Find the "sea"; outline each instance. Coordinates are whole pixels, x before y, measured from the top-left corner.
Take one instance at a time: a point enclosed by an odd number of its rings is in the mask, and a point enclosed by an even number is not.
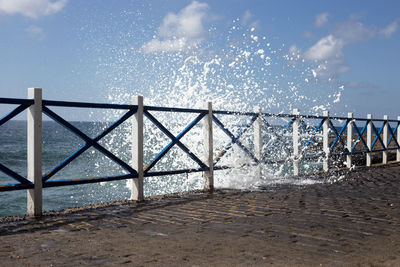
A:
[[[43,204],[44,210],[56,210],[96,203],[99,203],[129,198],[129,191],[124,181],[117,181],[100,184],[91,184],[75,186],[68,186],[52,188],[47,188],[43,190]],[[26,133],[26,121],[11,121],[1,126],[0,137],[0,162],[24,177],[26,177],[27,167],[26,154],[27,150]],[[43,150],[42,155],[43,173],[54,167],[74,151],[84,144],[83,141],[55,122],[49,121],[43,122]],[[50,179],[56,180],[87,177],[100,175],[99,164],[102,156],[92,150],[83,154],[68,166]],[[0,192],[0,216],[23,215],[26,213],[26,190],[16,190],[18,191],[4,192]],[[84,122],[75,122],[74,125],[88,134],[94,133],[94,129],[98,129],[100,123]],[[13,184],[18,182],[0,172],[0,184]],[[106,172],[113,173],[120,171],[117,167],[113,169],[109,166],[104,166],[107,171],[103,172],[103,176]],[[108,164],[111,162],[105,161],[104,164]]]

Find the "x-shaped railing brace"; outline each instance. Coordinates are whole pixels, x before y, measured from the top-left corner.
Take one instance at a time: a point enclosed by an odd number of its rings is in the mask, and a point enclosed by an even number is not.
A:
[[[302,151],[306,150],[308,146],[309,146],[311,142],[315,137],[316,134],[320,129],[323,125],[323,124],[326,120],[328,118],[323,118],[320,123],[314,130],[312,134],[308,140],[307,141],[302,150]]]
[[[179,140],[196,125],[207,113],[202,113],[195,118],[182,132],[175,137],[169,130],[165,127],[151,114],[146,110],[144,111],[145,116],[154,124],[165,134],[172,140],[153,160],[153,161],[143,169],[145,174],[149,172],[151,168],[153,168],[157,163],[175,144],[179,146],[184,152],[202,168],[205,169],[210,168],[205,164],[193,153]]]
[[[283,128],[280,134],[278,134],[272,130],[271,132],[275,137],[277,139],[271,140],[273,141],[268,142],[266,150],[263,153],[263,159],[267,154],[267,153],[273,146],[277,141],[281,141],[281,139],[283,135],[289,128],[293,123],[295,120],[295,118],[294,118],[288,122],[284,129]],[[266,130],[273,129],[273,126],[264,119],[266,118],[262,118],[264,125],[270,129],[268,129]]]
[[[16,180],[22,184],[32,184],[32,182],[31,182],[17,173],[0,163],[0,171],[1,171],[12,178]],[[1,126],[19,114],[31,105],[32,104],[20,104],[19,106],[0,119],[0,126]]]
[[[254,122],[257,119],[258,115],[253,116],[251,120],[246,126],[244,129],[239,131],[235,137],[223,124],[218,118],[213,115],[212,117],[214,122],[218,125],[227,136],[231,138],[231,142],[225,146],[224,150],[221,151],[217,156],[215,160],[214,165],[215,166],[226,153],[233,145],[233,144],[237,144],[247,155],[251,157],[251,159],[257,163],[258,164],[260,163],[258,159],[238,140],[249,128]]]
[[[349,122],[349,120],[346,120],[345,124],[343,126],[340,131],[341,132],[337,132],[337,131],[331,120],[329,120],[329,124],[331,128],[334,132],[336,136],[336,137],[330,148],[330,152],[332,152],[333,149],[338,140],[339,140],[343,147],[345,151],[345,153],[347,153],[349,152],[345,145],[343,139],[342,141],[341,135],[346,128]]]
[[[88,149],[92,147],[96,148],[99,151],[119,165],[131,174],[133,179],[138,176],[137,171],[132,168],[126,163],[117,157],[108,150],[99,144],[98,145],[98,141],[108,134],[117,127],[137,112],[137,108],[131,109],[118,120],[111,125],[102,132],[92,139],[70,123],[55,113],[45,106],[43,106],[43,112],[48,116],[75,134],[86,142],[86,144],[82,146],[67,158],[58,165],[48,172],[43,176],[43,183],[49,179],[58,172]]]
[[[400,148],[400,147],[398,143],[396,138],[395,137],[394,139],[395,135],[394,133],[397,131],[399,124],[397,124],[394,130],[392,130],[390,125],[388,122],[388,128],[390,132],[390,137],[387,144],[388,146],[393,138],[394,142],[395,140],[396,148]]]
[[[360,132],[355,122],[353,122],[354,126],[354,128],[356,131],[358,135],[357,138],[354,143],[352,147],[352,151],[355,151],[355,149],[357,145],[359,140],[361,140],[364,146],[368,153],[370,150],[367,145],[363,137],[362,136],[364,133],[367,127],[368,123],[368,121],[367,121],[363,128]]]
[[[383,149],[386,147],[380,136],[384,127],[385,123],[385,121],[382,126],[379,130],[380,131],[378,131],[373,123],[372,124],[372,128],[376,135],[374,141],[372,142],[371,149],[373,148],[378,139],[382,146],[382,150]]]

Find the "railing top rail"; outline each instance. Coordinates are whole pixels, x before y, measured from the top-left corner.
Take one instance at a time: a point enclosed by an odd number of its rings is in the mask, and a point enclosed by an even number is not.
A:
[[[260,113],[251,112],[247,112],[233,111],[217,110],[212,110],[213,114],[217,114],[230,115],[235,115],[252,116],[257,115]]]
[[[32,105],[34,101],[31,99],[25,99],[9,98],[0,98],[0,103],[3,104],[21,104]]]
[[[288,114],[280,113],[276,114],[272,113],[260,113],[264,116],[268,117],[283,118],[294,118],[313,119],[324,119],[328,118],[327,116],[319,115],[306,115],[300,114],[302,115]],[[331,119],[348,119],[345,117],[328,117]]]
[[[209,110],[201,109],[183,108],[168,107],[150,106],[144,106],[144,110],[151,111],[156,111],[171,112],[175,112],[194,113],[207,113],[208,111]]]
[[[384,121],[391,122],[400,122],[399,120],[389,119],[388,120],[382,119],[371,119],[371,121],[375,121],[384,122]],[[364,119],[362,120],[366,120],[368,119]]]
[[[137,108],[137,106],[135,105],[121,104],[114,104],[100,103],[80,102],[61,101],[47,100],[43,100],[43,105],[49,106],[70,107],[91,108],[113,109],[130,109]]]
[[[43,100],[43,105],[48,106],[69,107],[88,108],[111,109],[124,109],[128,110],[137,108],[137,105],[125,104],[112,104],[104,103],[82,102],[63,101],[51,100]],[[176,112],[191,113],[206,113],[209,111],[205,109],[181,108],[172,107],[150,106],[144,106],[144,109],[150,111]],[[261,114],[266,117],[281,118],[295,118],[297,117],[305,119],[324,119],[328,118],[327,116],[319,115],[302,115],[286,114],[282,113],[278,114],[262,112]],[[0,104],[9,104],[32,105],[34,101],[31,99],[9,98],[0,98]],[[234,115],[248,116],[252,116],[260,114],[256,112],[231,111],[227,110],[213,110],[213,114]],[[395,122],[400,123],[400,121],[395,119],[388,119],[388,120],[377,118],[370,119],[366,118],[357,117],[352,120],[359,121],[367,121],[369,120],[377,122]],[[347,120],[350,119],[346,117],[334,116],[329,116],[330,120]]]
[[[349,120],[349,118],[347,117],[332,116],[314,115],[302,115],[284,114],[262,113],[262,115],[269,117],[275,117],[294,118],[296,117],[308,119],[325,119],[329,118],[331,120]],[[385,121],[390,122],[400,122],[399,120],[393,119],[387,119],[389,120],[375,118],[371,119],[365,118],[352,118],[352,120],[359,121],[367,121],[369,120],[377,122],[383,122]]]

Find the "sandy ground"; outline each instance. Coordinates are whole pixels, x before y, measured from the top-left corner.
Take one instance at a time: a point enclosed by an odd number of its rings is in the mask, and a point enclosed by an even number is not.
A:
[[[270,186],[256,192],[249,192],[233,190],[220,190],[212,194],[198,194],[178,195],[149,200],[144,203],[124,202],[46,214],[41,220],[15,217],[3,219],[0,223],[0,266],[75,266],[79,265],[128,266],[400,266],[400,164],[395,163],[383,167],[361,168],[349,173],[318,175],[318,179],[325,181],[332,176],[343,177],[339,182],[317,184],[306,186],[280,185]]]

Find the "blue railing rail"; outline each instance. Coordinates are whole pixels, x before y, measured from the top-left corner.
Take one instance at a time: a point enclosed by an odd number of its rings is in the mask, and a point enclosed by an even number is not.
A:
[[[279,164],[293,161],[293,175],[300,174],[299,162],[316,158],[323,158],[323,168],[326,172],[329,168],[329,161],[331,156],[345,156],[349,168],[353,166],[351,155],[362,154],[367,154],[367,165],[371,165],[371,152],[383,152],[383,163],[387,163],[387,152],[391,150],[397,150],[397,160],[400,161],[400,131],[399,126],[400,120],[389,120],[386,115],[383,119],[372,119],[371,115],[366,118],[354,118],[352,113],[347,117],[329,116],[329,111],[321,115],[303,115],[296,109],[293,114],[275,114],[263,112],[259,107],[258,112],[243,112],[220,110],[205,109],[147,106],[140,104],[115,104],[61,101],[33,99],[0,98],[0,104],[17,105],[13,110],[0,119],[0,126],[13,119],[27,109],[29,115],[40,102],[40,111],[82,140],[84,144],[51,169],[44,172],[40,167],[41,176],[36,181],[31,177],[24,177],[0,162],[0,171],[15,180],[15,184],[0,185],[0,191],[9,191],[27,189],[34,191],[42,188],[119,180],[132,179],[142,182],[135,182],[136,190],[143,191],[138,185],[142,184],[145,177],[161,176],[197,172],[205,172],[209,178],[213,176],[213,170],[222,170],[232,167],[219,164],[235,144],[252,162],[244,165],[259,166],[266,164]],[[137,140],[131,145],[137,149],[140,159],[134,168],[131,163],[125,161],[100,144],[101,140],[129,119],[135,119],[137,131],[141,129],[142,133],[137,135],[139,139],[143,137],[143,117],[145,117],[170,139],[169,143],[152,159],[147,164],[143,164],[143,140]],[[111,160],[125,171],[121,174],[109,176],[57,180],[52,179],[56,174],[89,149],[95,149]],[[54,107],[72,108],[109,109],[122,111],[122,115],[94,137],[90,137],[54,111]],[[229,141],[223,147],[210,161],[192,151],[182,142],[182,138],[197,125],[206,119],[227,136]],[[175,146],[179,147],[197,166],[192,168],[154,171],[154,166]],[[180,133],[176,135],[172,134],[160,120],[156,118],[155,112],[190,113],[195,114],[194,119],[187,124]],[[224,124],[222,118],[227,115],[243,117],[245,121],[240,127]],[[242,140],[252,127],[254,131],[253,144],[252,146]],[[208,137],[212,141],[212,126],[204,130]],[[285,152],[283,158],[276,157],[277,149]],[[209,155],[214,153],[212,144],[205,153]],[[41,208],[36,210],[33,215],[41,214]],[[280,123],[272,122],[280,119]],[[381,123],[380,127],[376,126]]]

